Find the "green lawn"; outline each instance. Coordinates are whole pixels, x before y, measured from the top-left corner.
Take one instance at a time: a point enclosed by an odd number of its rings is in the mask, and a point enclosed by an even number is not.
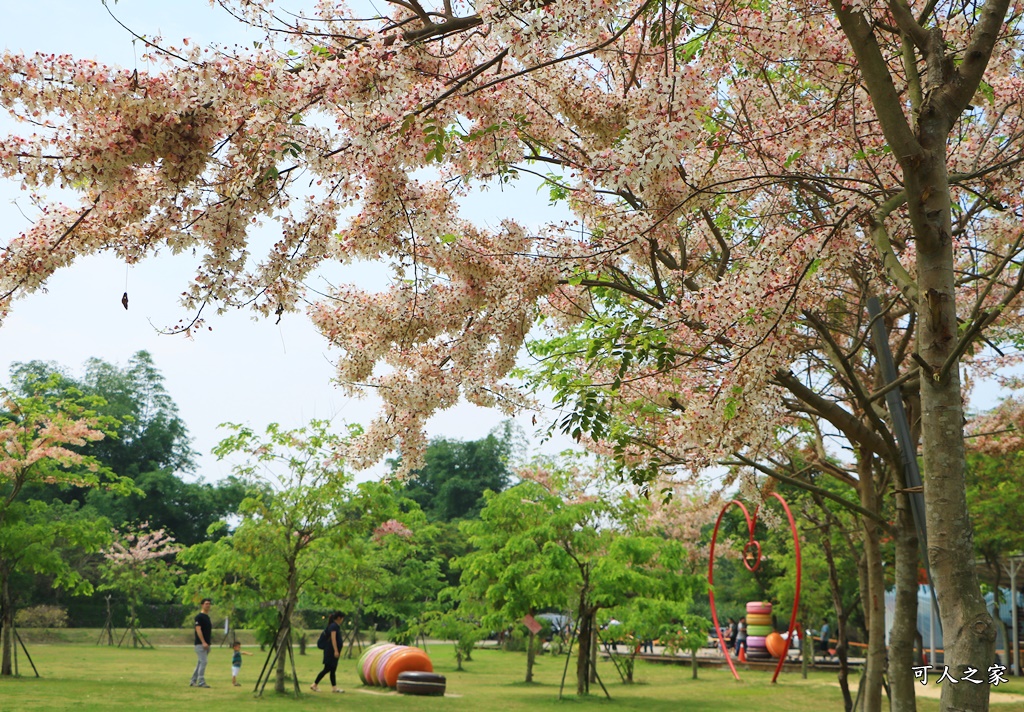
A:
[[[574,696],[571,680],[567,680],[567,700],[559,702],[556,696],[565,658],[539,657],[535,684],[523,685],[525,654],[478,650],[464,672],[455,672],[454,656],[449,646],[431,646],[430,651],[436,670],[448,676],[448,696],[442,699],[401,696],[377,688],[363,692],[355,671],[355,661],[343,660],[339,668],[339,684],[346,689],[346,695],[308,693],[308,686],[319,669],[319,650],[295,658],[304,693],[298,700],[274,694],[270,685],[262,699],[253,698],[252,686],[265,659],[257,647],[248,647],[255,655],[244,658],[240,689],[230,685],[230,649],[213,648],[207,678],[212,690],[189,688],[188,681],[196,660],[191,647],[165,645],[153,650],[127,650],[86,644],[29,642],[29,650],[42,676],[0,679],[0,710],[104,710],[173,710],[177,712],[200,705],[205,709],[309,710],[357,707],[361,712],[427,710],[482,712],[493,710],[616,710],[644,712],[749,712],[797,712],[841,709],[841,696],[833,673],[813,673],[809,680],[783,674],[778,685],[770,685],[770,673],[742,672],[743,680],[736,683],[727,671],[702,669],[698,681],[692,681],[689,667],[638,663],[636,685],[622,685],[611,663],[603,661],[598,668],[614,700],[606,701],[599,693],[581,701]],[[927,712],[939,709],[936,700],[920,699],[918,709]],[[18,656],[22,674],[31,672],[23,655]]]

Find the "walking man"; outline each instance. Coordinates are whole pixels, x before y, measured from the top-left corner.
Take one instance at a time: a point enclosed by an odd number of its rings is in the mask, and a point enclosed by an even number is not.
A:
[[[830,627],[827,618],[823,617],[820,632],[819,648],[824,660],[831,659],[829,633],[830,635]]]
[[[204,688],[210,687],[205,680],[205,676],[212,633],[212,623],[208,614],[212,606],[211,598],[204,598],[201,602],[200,612],[194,618],[194,645],[197,658],[197,664],[191,679],[190,686]]]

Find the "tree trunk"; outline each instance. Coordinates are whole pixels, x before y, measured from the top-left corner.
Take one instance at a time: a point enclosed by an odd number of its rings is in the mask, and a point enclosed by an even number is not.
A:
[[[919,544],[908,499],[905,494],[898,493],[896,497],[897,509],[897,533],[895,545],[895,587],[896,597],[889,649],[889,682],[892,694],[891,712],[916,712],[915,679],[913,673],[915,651],[914,646],[917,633],[917,594],[918,552]]]
[[[9,587],[9,575],[6,569],[0,569],[0,627],[2,627],[2,663],[0,663],[0,676],[12,676],[13,629],[14,613]]]
[[[867,577],[867,596],[862,602],[868,632],[864,682],[865,712],[881,712],[882,702],[882,685],[886,659],[884,605],[885,583],[881,557],[879,533],[877,523],[862,516],[861,521],[863,533],[864,554]],[[861,506],[874,512],[879,510],[875,487],[871,453],[861,450],[858,460],[858,472]]]
[[[138,634],[138,623],[136,615],[136,611],[134,602],[129,602],[129,624],[131,631],[132,648],[140,647],[141,643]]]
[[[973,535],[966,502],[963,401],[958,358],[953,358],[958,339],[951,218],[951,202],[945,156],[947,121],[933,107],[922,113],[919,130],[926,153],[919,173],[908,172],[906,179],[908,195],[915,189],[923,196],[919,204],[910,203],[917,248],[917,275],[920,298],[917,343],[918,352],[931,371],[920,378],[924,491],[929,559],[943,632],[944,662],[958,680],[969,666],[985,673],[994,658],[995,626],[984,602],[975,570]],[[945,711],[986,712],[989,706],[988,684],[941,685],[941,709]],[[928,66],[929,75],[939,68]]]
[[[463,657],[461,649],[457,643],[455,647],[457,666],[457,671],[463,671],[462,663],[463,661]],[[529,679],[526,681],[530,681]],[[529,678],[529,671],[528,676]]]
[[[277,659],[275,679],[275,691],[278,693],[286,693],[286,682],[286,667],[287,649],[290,631],[290,616],[282,622],[278,639],[276,642],[277,648]]]
[[[525,682],[528,683],[533,683],[533,670],[535,662],[535,634],[530,630],[527,643],[527,666]]]
[[[843,695],[845,712],[852,712],[853,702],[849,686],[849,673],[847,653],[847,634],[846,630],[848,614],[842,602],[838,572],[836,567],[831,544],[830,535],[831,523],[821,536],[821,542],[829,572],[829,581],[833,602],[833,606],[837,615],[837,654],[840,663],[839,684]]]
[[[278,655],[275,680],[275,691],[279,693],[286,693],[286,657],[290,654],[292,619],[298,596],[297,572],[293,561],[290,566],[288,594],[282,612],[279,637],[276,643],[278,647]],[[298,691],[298,684],[296,679],[293,684]]]
[[[597,683],[597,664],[600,647],[600,640],[599,631],[596,622],[596,611],[592,614],[591,627],[591,633],[592,637],[590,649],[590,662],[588,679],[590,684]]]
[[[692,679],[698,679],[698,668],[697,653],[696,649],[691,649],[690,651],[692,674]],[[629,681],[632,682],[632,677]]]
[[[592,626],[593,618],[592,612],[581,606],[579,614],[577,673],[577,695],[585,695],[589,693],[589,669],[591,657],[591,647],[593,636]]]
[[[807,633],[806,627],[802,623],[798,623],[800,647],[801,667],[801,676],[804,680],[808,679],[808,667],[809,669],[808,652],[809,648],[813,657],[813,647],[808,648]],[[806,615],[802,617],[807,618]]]

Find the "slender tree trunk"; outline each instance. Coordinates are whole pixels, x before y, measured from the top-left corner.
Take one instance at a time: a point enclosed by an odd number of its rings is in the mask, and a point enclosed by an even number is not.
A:
[[[290,568],[288,594],[282,612],[282,618],[279,637],[276,643],[278,647],[278,654],[275,683],[275,691],[279,693],[286,693],[286,661],[289,651],[291,635],[292,618],[298,596],[297,572],[293,564]]]
[[[964,414],[958,358],[954,358],[958,334],[956,306],[950,196],[945,150],[949,121],[933,108],[922,112],[919,129],[923,146],[932,152],[925,155],[919,174],[907,173],[907,191],[920,190],[919,212],[911,201],[911,217],[916,218],[917,276],[920,297],[917,342],[918,352],[933,373],[922,373],[921,390],[924,493],[930,569],[935,587],[943,633],[944,661],[955,678],[960,678],[968,667],[986,672],[994,657],[995,627],[982,596],[975,569],[973,533],[967,509],[963,428]],[[941,709],[945,711],[985,712],[990,704],[988,684],[941,685]],[[928,66],[928,74],[940,71],[937,66]]]
[[[527,645],[527,666],[525,682],[528,683],[533,683],[533,670],[535,662],[535,635],[531,630],[529,633]]]
[[[866,712],[881,712],[882,700],[882,686],[886,660],[884,605],[885,583],[882,564],[878,526],[874,521],[861,517],[863,534],[865,563],[867,575],[867,596],[862,603],[868,630],[865,672],[865,684],[864,695]],[[864,508],[874,512],[879,510],[875,488],[872,457],[869,452],[861,450],[858,460],[858,473],[861,504]]]
[[[839,684],[843,695],[845,712],[851,712],[853,704],[849,686],[849,672],[847,652],[847,622],[848,614],[842,602],[838,572],[836,567],[830,538],[829,538],[831,523],[821,537],[821,542],[829,572],[829,580],[833,601],[833,605],[837,615],[837,654],[840,663]]]
[[[690,651],[692,674],[692,679],[698,679],[698,668],[697,653],[696,649],[691,649]],[[632,682],[632,676],[629,681]]]
[[[596,623],[596,611],[592,614],[591,627],[591,633],[592,637],[590,651],[590,662],[588,679],[589,683],[593,684],[597,682],[597,664],[600,647],[600,639],[598,627]]]
[[[290,631],[290,613],[289,608],[286,604],[285,611],[287,616],[282,622],[278,639],[276,643],[278,649],[275,679],[275,691],[278,693],[286,693],[286,670],[287,648]]]
[[[806,628],[802,623],[798,623],[800,645],[801,667],[801,676],[804,680],[808,679],[809,660],[808,651],[813,655],[813,647],[809,648],[807,639]],[[801,620],[805,619],[807,614],[803,614]]]
[[[2,626],[2,663],[0,663],[0,676],[13,676],[12,664],[14,612],[9,587],[9,574],[6,568],[0,568],[0,626]]]
[[[592,626],[593,620],[593,613],[581,603],[579,615],[577,672],[577,695],[585,695],[589,693],[589,670],[591,655],[591,647],[593,636]]]
[[[917,635],[917,595],[918,551],[919,545],[908,499],[905,494],[898,493],[896,497],[897,511],[897,533],[895,545],[895,587],[896,597],[892,628],[890,634],[889,657],[889,680],[892,696],[891,712],[916,712],[915,679],[913,675],[915,639]]]

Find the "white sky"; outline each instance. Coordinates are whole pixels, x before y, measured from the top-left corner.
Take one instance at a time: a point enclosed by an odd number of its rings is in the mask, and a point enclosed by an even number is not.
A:
[[[83,259],[50,279],[46,290],[17,301],[0,330],[0,382],[6,381],[11,362],[39,359],[57,362],[79,375],[84,361],[93,356],[122,365],[138,350],[149,350],[193,437],[193,446],[200,455],[197,474],[209,481],[228,475],[231,469],[208,453],[222,436],[216,427],[224,421],[245,422],[259,428],[272,421],[294,428],[314,417],[367,424],[378,409],[375,399],[348,399],[332,383],[335,355],[303,314],[285,315],[280,324],[253,321],[248,312],[204,316],[212,330],[191,339],[157,332],[190,317],[176,301],[192,275],[189,257],[156,257],[129,269],[110,254]],[[144,52],[107,13],[99,0],[0,0],[5,22],[0,23],[0,46],[8,51],[62,53],[145,70],[135,59]],[[256,36],[205,0],[123,0],[110,6],[120,20],[143,36],[162,35],[168,43],[179,45],[183,36],[199,44],[249,45]],[[566,217],[553,211],[531,181],[520,186],[483,194],[464,207],[464,215],[486,225],[508,215],[530,226]],[[428,435],[468,439],[483,437],[504,418],[499,412],[464,404],[433,417],[428,426]],[[28,227],[34,210],[16,184],[0,179],[0,245]],[[370,266],[354,278],[362,284],[385,284],[384,271]],[[542,447],[547,452],[562,450],[573,443],[560,436]],[[535,433],[528,413],[517,420],[529,436]],[[126,313],[119,302],[126,283],[131,305]]]

